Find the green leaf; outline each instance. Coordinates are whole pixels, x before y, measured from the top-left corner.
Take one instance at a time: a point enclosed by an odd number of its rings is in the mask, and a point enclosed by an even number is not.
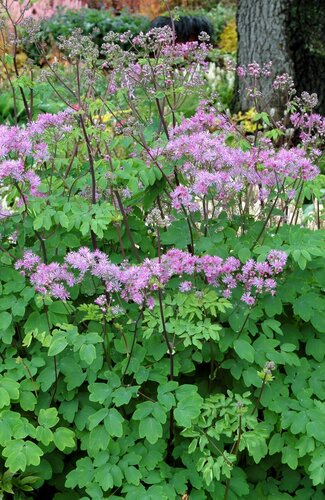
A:
[[[284,440],[280,433],[278,433],[273,435],[269,443],[269,451],[270,455],[272,455],[282,450],[284,444]]]
[[[61,361],[60,366],[61,372],[65,375],[64,379],[67,384],[67,390],[71,390],[82,385],[86,377],[86,374],[75,360],[69,356],[65,356]]]
[[[325,314],[323,311],[324,306],[324,302],[320,296],[315,293],[307,293],[302,295],[294,301],[294,313],[299,316],[305,321],[310,321],[311,317],[315,317],[317,322],[318,313],[319,314],[324,316],[324,327],[325,325]]]
[[[55,430],[53,438],[54,442],[56,446],[60,451],[64,451],[67,448],[73,448],[75,445],[75,433],[71,430],[67,428],[63,427],[60,427]]]
[[[113,488],[114,485],[114,481],[112,476],[108,470],[106,465],[96,470],[95,477],[95,479],[104,491],[108,491],[109,489]]]
[[[180,399],[174,412],[175,419],[178,425],[182,427],[189,428],[192,424],[192,420],[196,419],[200,415],[201,407],[203,401],[201,397],[194,391],[193,391],[187,395],[183,395],[177,390],[177,399],[181,394],[181,399]],[[180,389],[185,386],[181,386]],[[193,388],[196,389],[196,387]]]
[[[176,403],[174,394],[171,392],[176,389],[178,385],[177,382],[170,381],[166,383],[158,386],[157,397],[160,404],[164,406],[167,410],[170,410],[175,404]]]
[[[10,325],[12,321],[12,315],[9,313],[5,311],[0,313],[0,326],[1,330],[6,330]]]
[[[311,317],[311,322],[315,329],[321,333],[325,333],[325,312],[322,310],[318,310],[314,312]]]
[[[90,448],[92,453],[96,453],[101,450],[106,450],[110,441],[110,436],[107,431],[103,424],[99,425],[90,432],[89,441],[89,446]]]
[[[12,309],[12,313],[15,317],[20,316],[18,317],[23,317],[25,313],[25,302],[23,299],[19,299],[13,304]],[[1,318],[0,320],[0,325],[1,323]]]
[[[240,305],[240,306],[236,308],[233,312],[231,312],[228,318],[229,324],[232,329],[236,332],[240,332],[243,327],[247,321],[247,317],[248,311],[246,310],[244,305]]]
[[[106,408],[102,408],[96,412],[88,417],[89,423],[89,429],[90,431],[96,427],[97,427],[100,422],[102,422],[107,415],[108,413],[108,409]]]
[[[97,402],[101,403],[102,404],[110,397],[112,392],[112,388],[107,384],[103,383],[94,383],[89,385],[90,397],[89,396],[90,401]]]
[[[125,405],[129,403],[132,397],[136,395],[139,388],[138,386],[134,386],[132,387],[121,387],[114,391],[113,398],[115,405],[119,407],[120,406]]]
[[[7,391],[2,387],[0,387],[0,408],[11,405],[10,404],[10,397]]]
[[[5,412],[1,412],[0,417],[0,444],[1,446],[5,446],[12,436],[12,432],[10,424],[10,419],[6,418]],[[0,397],[0,402],[1,400],[1,395]]]
[[[155,403],[150,401],[146,401],[137,405],[136,410],[133,414],[133,420],[141,420],[152,414]]]
[[[198,444],[198,439],[196,438],[194,438],[190,444],[188,448],[188,452],[189,454],[193,453],[196,449]]]
[[[251,252],[249,248],[244,248],[246,247],[242,248],[241,248],[238,253],[238,257],[242,263],[245,263],[250,257],[251,259]]]
[[[298,412],[300,413],[296,413],[292,423],[290,427],[291,432],[294,434],[298,434],[306,431],[306,425],[309,421],[309,419],[307,416],[306,412]]]
[[[323,443],[325,443],[325,423],[324,416],[322,417],[323,419],[322,420],[312,421],[308,423],[307,422],[306,428],[307,434],[309,437],[313,437],[317,440]]]
[[[325,451],[323,448],[319,448],[315,453],[312,458],[311,462],[308,469],[311,472],[310,477],[311,478],[314,485],[318,485],[319,484],[323,485],[325,482]]]
[[[41,426],[40,426],[36,428],[36,439],[46,446],[48,446],[53,440],[53,433],[49,428]]]
[[[190,242],[190,236],[188,228],[186,221],[174,221],[168,228],[166,232],[161,232],[161,243],[168,245],[172,245],[178,248],[182,249],[186,247]]]
[[[60,353],[67,347],[68,343],[64,334],[60,332],[58,332],[53,335],[50,346],[48,351],[48,355],[50,356],[54,356]]]
[[[27,464],[27,459],[26,455],[23,451],[24,441],[11,441],[8,446],[5,447],[3,451],[3,456],[8,457],[5,463],[5,465],[9,468],[12,473],[15,473],[20,470],[25,471]]]
[[[234,348],[236,352],[241,359],[244,359],[251,363],[255,362],[254,361],[255,350],[254,349],[246,340],[242,339],[238,339],[234,341]]]
[[[253,431],[244,432],[243,437],[244,441],[248,449],[249,454],[253,457],[255,463],[259,463],[263,457],[265,457],[267,453],[267,448],[266,441],[264,436],[264,432],[257,428]]]
[[[299,457],[302,457],[314,451],[315,447],[315,443],[313,438],[309,437],[306,435],[302,435],[299,440],[296,447],[297,447],[299,453]]]
[[[30,441],[14,440],[16,441],[10,441],[3,451],[3,456],[8,457],[6,461],[6,466],[14,473],[20,470],[24,471],[27,465],[31,465],[38,466],[40,463],[40,458],[43,454],[43,451],[34,443]]]
[[[75,489],[77,485],[81,488],[85,487],[88,484],[93,480],[95,473],[92,461],[88,456],[77,461],[77,465],[76,469],[68,473],[65,485],[68,488]]]
[[[104,421],[104,425],[106,429],[111,436],[122,437],[123,433],[123,427],[122,425],[124,421],[124,419],[120,413],[114,408],[108,411],[108,414]]]
[[[62,227],[67,228],[69,227],[69,219],[67,215],[63,212],[59,212],[59,222]]]
[[[281,314],[282,310],[282,302],[280,298],[277,296],[273,296],[269,295],[263,299],[263,303],[267,316],[272,317],[276,315],[277,314]]]
[[[290,468],[294,470],[297,468],[298,464],[298,451],[294,448],[291,446],[287,446],[282,449],[282,459],[283,463],[288,464]]]
[[[55,408],[50,408],[46,409],[41,409],[39,413],[38,420],[40,425],[46,427],[50,428],[54,426],[58,423],[59,419],[57,409]]]
[[[232,485],[231,486],[231,490],[239,497],[246,497],[246,499],[248,494],[249,496],[249,485],[246,479],[246,475],[244,471],[237,467],[232,470],[231,481]]]
[[[94,361],[96,358],[96,349],[94,345],[92,344],[83,344],[80,349],[79,353],[80,357],[81,360],[86,362],[86,364],[90,366]]]
[[[134,466],[130,466],[126,468],[125,468],[124,472],[126,481],[131,484],[136,485],[134,486],[139,486],[142,475],[138,469],[137,470]]]
[[[155,418],[151,417],[148,417],[140,421],[139,428],[139,435],[141,438],[145,437],[151,444],[155,444],[162,435],[162,425]]]
[[[312,355],[318,362],[322,362],[325,356],[325,344],[322,339],[312,338],[308,340],[306,344],[306,352],[308,355]]]
[[[41,314],[36,311],[34,311],[29,315],[24,327],[25,333],[26,334],[33,332],[44,333],[42,332],[50,333],[48,323],[45,314]]]
[[[165,97],[165,92],[163,91],[157,91],[154,93],[154,97],[158,99],[161,99]]]
[[[2,377],[0,380],[0,387],[2,387],[8,394],[11,400],[18,400],[19,396],[19,383],[12,379],[8,377]]]
[[[8,296],[7,296],[0,298],[0,311],[8,310],[14,306],[16,302],[16,298],[14,295],[10,295]],[[1,314],[0,316],[1,318]]]

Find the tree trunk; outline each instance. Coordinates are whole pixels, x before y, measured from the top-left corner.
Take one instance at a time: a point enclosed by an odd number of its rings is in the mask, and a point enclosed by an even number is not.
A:
[[[254,61],[262,64],[272,60],[274,76],[284,73],[287,73],[293,77],[298,93],[305,91],[318,93],[320,102],[319,111],[325,113],[325,23],[324,0],[239,0],[237,15],[238,41],[238,65],[246,65]],[[264,78],[262,82],[263,98],[267,103],[266,109],[270,110],[273,106],[279,112],[283,104],[279,99],[275,99],[272,90],[272,78]],[[236,86],[238,91],[235,100],[235,108],[245,110],[252,106],[252,102],[248,99],[244,89],[244,81],[238,80]]]
[[[317,93],[319,101],[317,111],[325,115],[325,0],[296,0],[291,2],[288,11],[287,34],[288,46],[291,56],[293,64],[295,86],[299,94],[304,91],[311,93]]]

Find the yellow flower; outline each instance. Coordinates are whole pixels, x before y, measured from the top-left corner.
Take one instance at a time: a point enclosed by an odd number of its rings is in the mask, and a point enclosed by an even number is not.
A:
[[[222,52],[231,53],[235,53],[237,50],[238,37],[237,36],[237,29],[235,19],[231,19],[226,25],[223,31],[220,36],[219,42],[219,46]]]
[[[242,126],[245,132],[248,133],[254,133],[258,127],[257,123],[253,121],[253,120],[255,116],[256,112],[255,108],[251,108],[243,114],[240,110],[237,114],[236,113],[233,117],[234,121]]]

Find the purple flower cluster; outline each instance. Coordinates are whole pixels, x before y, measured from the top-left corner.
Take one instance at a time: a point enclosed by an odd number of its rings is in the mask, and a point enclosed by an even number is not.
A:
[[[33,155],[34,148],[41,149],[45,149],[45,144],[41,141],[39,136],[42,136],[47,129],[51,127],[60,127],[60,131],[70,131],[69,123],[71,118],[72,111],[68,109],[57,114],[46,113],[39,115],[36,121],[29,123],[25,128],[14,126],[0,125],[0,157],[3,157],[13,153],[17,154],[19,156]]]
[[[206,255],[199,257],[177,249],[170,250],[159,259],[146,259],[141,265],[130,265],[127,261],[119,265],[113,264],[102,251],[91,251],[87,248],[81,248],[77,251],[68,253],[63,264],[53,263],[46,265],[40,262],[40,258],[35,255],[30,251],[25,252],[23,259],[16,262],[16,269],[29,276],[32,283],[37,291],[43,294],[49,294],[54,297],[65,301],[69,296],[68,288],[81,283],[87,273],[100,279],[104,285],[107,293],[119,293],[122,299],[140,304],[145,304],[150,308],[154,306],[153,293],[163,287],[174,277],[201,275],[208,284],[214,287],[227,298],[231,297],[233,289],[239,286],[244,288],[242,300],[250,305],[254,303],[256,296],[266,292],[275,293],[276,284],[274,277],[282,271],[286,263],[287,255],[283,252],[274,250],[269,253],[265,262],[260,263],[251,259],[243,266],[237,258],[231,257],[224,260],[217,256]],[[192,289],[192,283],[187,280],[180,283],[180,289],[183,293]],[[96,299],[96,303],[101,305],[102,299]]]
[[[210,108],[206,111],[203,107],[204,103],[201,104],[196,112],[191,118],[187,118],[182,121],[181,124],[171,129],[170,133],[170,137],[178,136],[182,134],[187,133],[201,132],[208,129],[213,128],[217,125],[217,121],[216,112],[214,108]]]
[[[5,219],[11,216],[12,214],[13,213],[9,210],[5,208],[0,206],[0,220]]]
[[[31,157],[37,161],[46,161],[49,157],[48,147],[43,138],[45,131],[51,127],[60,127],[60,133],[70,130],[69,126],[69,122],[71,118],[71,110],[66,110],[55,115],[47,113],[39,116],[36,121],[30,123],[25,127],[0,125],[0,184],[7,180],[13,181],[20,184],[23,192],[27,191],[22,187],[29,184],[29,193],[33,196],[43,196],[38,190],[40,183],[40,177],[31,169],[27,165],[27,157]]]
[[[319,138],[324,141],[325,133],[325,117],[320,115],[316,113],[305,113],[295,112],[289,117],[294,127],[301,130],[300,135],[300,139],[305,143],[314,143],[318,137]]]
[[[132,39],[129,34],[125,35],[110,34],[105,37],[105,42],[102,49],[106,56],[107,60],[104,65],[114,69],[111,75],[110,85],[114,88],[123,88],[127,91],[128,99],[133,100],[137,99],[137,89],[145,87],[147,96],[153,99],[157,99],[157,94],[168,91],[172,87],[176,88],[181,87],[190,92],[205,85],[205,79],[201,76],[207,69],[206,59],[209,51],[209,44],[202,42],[173,43],[174,34],[169,26],[161,28],[154,28],[146,33],[141,33]],[[134,51],[125,51],[117,45],[117,42],[125,43],[126,38],[133,45]],[[141,64],[139,64],[136,53],[141,50]],[[142,56],[150,53],[150,57]],[[177,68],[175,71],[175,62],[177,62]]]
[[[242,296],[241,300],[249,305],[253,305],[255,302],[255,297],[251,290],[255,291],[255,295],[265,292],[274,295],[276,287],[276,282],[273,277],[275,275],[281,272],[286,264],[287,254],[281,251],[272,250],[268,255],[266,262],[256,262],[252,259],[249,259],[243,266],[241,271],[237,276],[238,280],[245,285],[246,291]]]
[[[289,74],[285,73],[277,76],[274,81],[272,85],[275,90],[285,90],[283,89],[289,90],[294,88],[294,84],[293,79]]]
[[[192,201],[192,196],[189,190],[186,186],[182,185],[178,186],[172,191],[170,195],[172,200],[172,206],[177,210],[181,210],[182,206],[188,209],[190,212],[193,211],[199,210],[199,205]]]
[[[38,190],[40,183],[40,178],[36,173],[31,170],[27,171],[25,169],[24,163],[22,159],[16,160],[6,160],[0,163],[0,182],[7,178],[17,182],[26,184],[27,182],[30,186],[30,194],[33,196],[43,196]]]
[[[251,63],[247,65],[247,67],[243,66],[239,66],[235,69],[239,77],[242,78],[246,77],[246,76],[254,78],[267,77],[271,75],[272,62],[270,61],[266,63],[261,66],[261,65],[254,61],[254,62]]]
[[[41,262],[41,259],[30,251],[25,252],[22,260],[18,260],[15,265],[16,269],[20,269],[22,274],[28,274],[31,282],[34,286],[36,291],[44,294],[48,293],[55,298],[63,300],[69,299],[69,294],[65,287],[72,287],[76,282],[73,274],[69,272],[66,265],[61,265],[57,263],[52,263],[48,265]]]
[[[171,192],[172,206],[177,210],[181,210],[182,206],[194,210],[196,201],[209,194],[216,201],[224,204],[235,198],[237,194],[252,186],[260,194],[260,198],[264,198],[265,193],[286,189],[286,185],[290,186],[294,180],[311,180],[319,173],[319,169],[312,161],[304,149],[297,147],[276,149],[269,140],[265,139],[261,141],[258,147],[250,147],[247,151],[228,144],[227,139],[228,135],[223,132],[218,132],[219,127],[219,116],[215,116],[213,112],[204,112],[201,108],[193,118],[184,120],[182,124],[171,130],[171,139],[164,148],[158,148],[151,150],[150,155],[158,161],[165,158],[170,161],[180,163],[179,168],[183,175],[183,184]],[[317,116],[308,120],[320,127],[324,125]],[[294,122],[300,123],[308,118],[302,118],[298,115],[293,118]],[[224,123],[224,117],[220,116],[220,121]],[[218,131],[213,131],[214,126]]]

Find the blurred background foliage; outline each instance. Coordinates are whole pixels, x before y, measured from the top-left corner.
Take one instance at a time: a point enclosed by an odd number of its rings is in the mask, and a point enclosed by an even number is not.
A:
[[[129,30],[134,35],[148,30],[152,19],[158,15],[168,14],[167,5],[159,0],[148,2],[141,0],[100,1],[94,0],[55,0],[51,2],[51,8],[46,7],[47,2],[37,0],[28,12],[40,26],[39,41],[46,56],[50,61],[60,58],[57,42],[59,36],[66,36],[79,27],[84,35],[91,35],[96,44],[100,47],[106,34],[110,31],[121,33]],[[218,93],[224,107],[229,109],[233,94],[233,76],[224,70],[224,58],[235,58],[237,49],[236,12],[236,2],[232,0],[218,2],[210,0],[192,1],[182,1],[167,2],[175,17],[183,15],[200,16],[207,18],[213,26],[213,47],[210,58],[210,65],[207,81],[212,93]],[[34,113],[35,117],[42,112],[57,112],[62,106],[53,91],[46,82],[38,83],[38,77],[42,67],[46,67],[46,60],[32,43],[27,41],[26,33],[22,27],[21,32],[24,41],[18,49],[17,63],[21,79],[30,79],[30,75],[27,76],[27,61],[32,60],[34,64],[33,71]],[[13,103],[12,92],[6,76],[8,72],[15,76],[10,54],[12,50],[8,41],[8,34],[3,30],[0,37],[0,87],[0,122],[14,124],[14,109],[16,105],[16,116],[19,122],[25,122],[26,118],[23,104],[17,92],[17,103]],[[13,2],[13,15],[18,17],[17,2]],[[190,103],[186,105],[194,109],[197,103]]]

